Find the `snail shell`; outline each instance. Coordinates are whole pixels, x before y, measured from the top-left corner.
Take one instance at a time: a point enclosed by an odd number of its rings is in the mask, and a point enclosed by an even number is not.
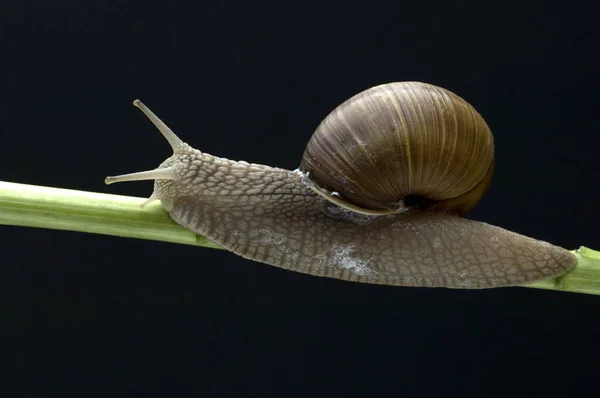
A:
[[[398,82],[373,87],[354,96],[339,106],[324,119],[308,142],[300,168],[307,175],[312,188],[321,195],[341,206],[363,214],[389,214],[405,211],[407,206],[418,204],[423,208],[442,210],[450,213],[464,214],[477,203],[489,184],[494,168],[494,146],[491,132],[481,115],[467,102],[452,92],[432,85],[418,82]]]
[[[172,146],[173,154],[156,169],[106,178],[105,183],[155,179],[153,194],[148,201],[159,199],[163,207],[177,223],[246,258],[303,273],[365,283],[393,285],[462,288],[483,288],[518,285],[560,275],[576,265],[576,257],[565,249],[494,226],[458,216],[474,205],[489,183],[493,170],[493,140],[485,122],[466,102],[450,92],[427,84],[410,82],[382,85],[357,95],[332,112],[319,127],[310,141],[299,170],[294,171],[216,157],[193,148],[180,139],[140,101],[134,102],[158,128]]]

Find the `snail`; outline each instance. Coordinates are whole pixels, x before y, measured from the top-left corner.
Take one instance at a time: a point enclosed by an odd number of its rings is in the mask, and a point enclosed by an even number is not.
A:
[[[105,178],[106,184],[125,181],[154,180],[154,191],[146,203],[157,199],[177,223],[245,258],[307,274],[358,282],[388,285],[460,288],[485,288],[519,285],[561,275],[576,265],[576,257],[565,249],[494,226],[462,217],[483,195],[492,177],[494,166],[494,145],[491,131],[479,113],[458,95],[437,86],[418,82],[395,82],[372,87],[345,101],[324,119],[309,140],[299,168],[292,171],[279,168],[216,157],[195,149],[181,140],[149,109],[137,99],[134,103],[159,129],[173,149],[173,155],[153,170]]]

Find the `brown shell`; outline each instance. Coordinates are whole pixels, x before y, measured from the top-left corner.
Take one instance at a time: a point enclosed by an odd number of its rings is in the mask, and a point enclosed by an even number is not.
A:
[[[492,177],[494,165],[494,146],[491,132],[481,115],[467,102],[450,91],[428,84],[417,82],[396,82],[373,87],[354,96],[332,111],[321,123],[311,138],[304,153],[300,168],[307,175],[309,184],[318,193],[343,206],[367,214],[399,213],[406,210],[408,203],[416,201],[425,207],[461,214],[472,208],[484,193]]]

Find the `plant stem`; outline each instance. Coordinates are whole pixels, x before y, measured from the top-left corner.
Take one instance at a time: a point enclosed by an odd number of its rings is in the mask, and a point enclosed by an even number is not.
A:
[[[161,241],[221,249],[219,245],[176,224],[157,201],[147,205],[143,209],[139,206],[147,199],[38,186],[4,182],[0,181],[0,225],[11,225],[75,231]],[[600,295],[600,252],[582,246],[580,249],[572,251],[578,260],[577,266],[566,275],[522,286],[526,287]]]
[[[0,224],[66,230],[162,241],[214,248],[222,248],[207,239],[183,228],[174,222],[162,208],[159,201],[146,205],[143,209],[139,206],[146,200],[139,198],[21,184],[4,182],[0,181]]]
[[[528,287],[544,289],[566,291],[589,294],[600,295],[600,251],[596,251],[583,246],[578,249],[572,251],[577,258],[578,262],[574,269],[561,276],[547,280],[540,281],[527,285],[523,285],[523,287]]]

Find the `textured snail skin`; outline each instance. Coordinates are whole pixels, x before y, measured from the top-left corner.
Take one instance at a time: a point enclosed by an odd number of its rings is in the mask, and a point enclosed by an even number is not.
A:
[[[233,161],[208,155],[181,143],[175,150],[175,154],[158,168],[172,168],[176,175],[175,180],[156,180],[154,195],[177,223],[246,258],[303,273],[358,282],[389,285],[461,288],[485,288],[518,285],[562,274],[575,265],[576,258],[567,250],[490,225],[443,213],[417,212],[380,216],[367,216],[353,213],[328,202],[309,188],[301,173],[267,166]]]

